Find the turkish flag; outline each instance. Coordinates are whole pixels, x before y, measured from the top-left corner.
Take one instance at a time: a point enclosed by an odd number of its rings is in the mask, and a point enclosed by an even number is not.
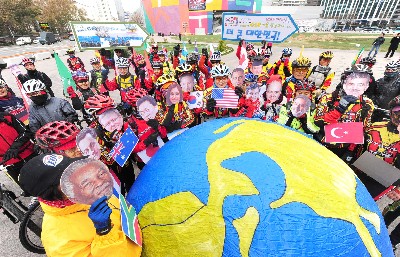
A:
[[[363,122],[346,122],[344,123],[338,123],[330,124],[325,126],[325,143],[345,143],[364,144],[364,139]]]

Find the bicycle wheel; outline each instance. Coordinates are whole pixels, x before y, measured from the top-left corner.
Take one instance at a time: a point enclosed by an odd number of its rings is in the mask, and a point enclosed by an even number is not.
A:
[[[20,225],[19,232],[19,237],[20,241],[24,248],[31,252],[41,254],[45,254],[45,251],[41,241],[41,236],[43,213],[42,209],[38,201],[33,206],[29,208],[28,212],[25,215]]]

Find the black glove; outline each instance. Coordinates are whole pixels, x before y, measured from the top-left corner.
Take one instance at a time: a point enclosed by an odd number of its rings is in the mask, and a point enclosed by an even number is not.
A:
[[[83,105],[81,101],[78,97],[74,97],[72,98],[71,99],[73,108],[76,110],[81,110],[83,107]]]
[[[207,48],[202,48],[202,54],[207,57],[208,57],[208,53]]]
[[[239,42],[239,47],[242,47],[244,40],[242,38]]]
[[[336,109],[341,113],[344,113],[347,109],[349,105],[356,102],[357,98],[357,97],[350,95],[344,95],[346,96],[342,96],[339,102],[339,104]]]
[[[18,157],[19,149],[11,147],[12,148],[10,148],[4,153],[2,161],[4,161],[4,162],[9,160],[13,158],[17,158]]]
[[[158,130],[159,122],[155,119],[150,119],[145,123],[148,125],[152,128],[156,130],[156,131]]]
[[[244,91],[241,87],[237,86],[235,88],[235,94],[239,96],[240,99],[243,95],[244,93]]]
[[[206,103],[206,107],[208,111],[212,112],[216,105],[216,100],[213,98],[209,98],[211,99],[208,99]]]
[[[101,56],[105,56],[106,54],[106,50],[103,48],[102,47],[99,51],[99,52]]]
[[[153,146],[158,146],[158,140],[157,142],[158,133],[156,133],[158,132],[150,134],[150,135],[143,141],[146,146],[146,147],[150,145],[151,144],[153,144]]]

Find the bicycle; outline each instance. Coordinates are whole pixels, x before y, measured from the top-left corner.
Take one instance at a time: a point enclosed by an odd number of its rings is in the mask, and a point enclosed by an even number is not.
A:
[[[39,202],[35,202],[35,203],[29,206],[25,206],[21,201],[20,197],[24,197],[24,195],[16,196],[15,193],[7,189],[4,184],[0,184],[0,207],[3,211],[3,214],[9,218],[14,224],[21,222],[19,229],[19,239],[23,247],[29,251],[35,253],[40,254],[44,254],[45,252],[44,248],[41,242],[41,237],[43,212],[40,206]],[[0,170],[6,171],[8,166],[4,166],[3,164],[0,164]]]

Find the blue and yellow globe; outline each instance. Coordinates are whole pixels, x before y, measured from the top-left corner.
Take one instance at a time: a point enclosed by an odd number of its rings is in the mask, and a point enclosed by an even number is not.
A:
[[[128,199],[136,209],[143,235],[143,256],[155,257],[176,256],[217,256],[305,256],[309,257],[334,256],[394,256],[386,227],[377,206],[363,185],[346,164],[318,143],[302,134],[273,123],[244,119],[217,119],[194,127],[173,139],[160,149],[143,170],[128,195]]]

